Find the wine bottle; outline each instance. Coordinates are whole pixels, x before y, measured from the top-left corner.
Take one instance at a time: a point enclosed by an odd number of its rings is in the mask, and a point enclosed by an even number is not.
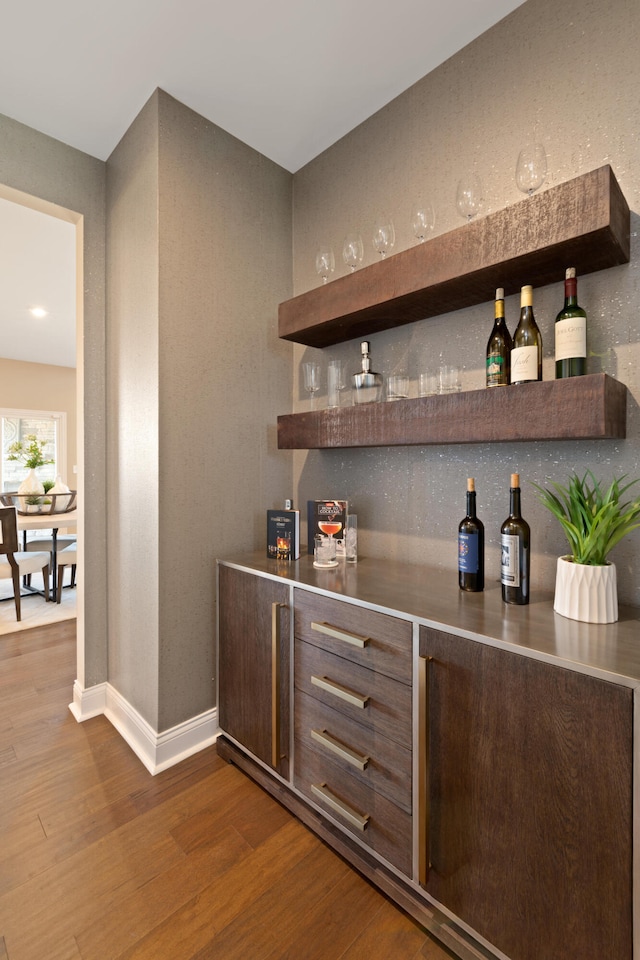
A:
[[[507,603],[524,605],[529,603],[530,561],[530,528],[521,515],[521,494],[518,474],[512,474],[510,490],[510,514],[501,526],[501,572],[502,600]]]
[[[513,347],[511,353],[511,383],[516,384],[542,380],[542,338],[533,313],[533,287],[524,285],[521,289],[521,308],[519,321],[513,337]]]
[[[352,376],[353,395],[355,404],[379,401],[381,400],[383,383],[381,374],[371,371],[371,361],[369,349],[369,342],[361,342],[361,359],[362,367],[361,371]]]
[[[484,588],[484,528],[482,523],[476,516],[476,495],[474,478],[468,478],[467,483],[466,506],[466,516],[460,523],[458,529],[458,561],[459,583],[460,589],[469,592],[481,592]]]
[[[571,267],[566,269],[565,280],[565,300],[563,309],[558,313],[555,322],[555,370],[556,379],[584,375],[586,371],[586,312],[578,305],[577,296],[577,281],[575,268]]]
[[[512,340],[505,321],[504,292],[503,288],[498,288],[495,293],[494,324],[486,347],[486,386],[490,387],[506,385],[510,384],[510,362],[512,346]]]

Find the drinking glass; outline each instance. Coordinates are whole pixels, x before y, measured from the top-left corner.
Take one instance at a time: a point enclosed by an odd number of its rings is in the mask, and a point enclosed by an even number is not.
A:
[[[518,157],[515,177],[518,188],[530,196],[545,182],[547,171],[547,157],[543,144],[537,143],[521,150]]]
[[[303,372],[304,389],[310,394],[311,402],[311,409],[314,409],[315,394],[320,390],[320,363],[316,360],[307,361],[302,364]]]
[[[328,407],[340,407],[341,392],[344,388],[344,366],[342,361],[338,359],[331,359],[328,364],[327,377],[327,403]]]
[[[393,247],[395,243],[395,231],[392,221],[386,217],[382,217],[375,225],[373,235],[373,245],[375,249],[383,259],[386,255]]]
[[[313,565],[320,568],[327,567],[334,567],[338,565],[336,557],[336,541],[330,536],[315,535],[314,540],[314,558]]]
[[[429,234],[433,231],[435,224],[435,215],[432,203],[419,201],[412,209],[411,222],[414,235],[420,243],[424,242]]]
[[[387,376],[387,400],[390,401],[401,399],[407,399],[409,395],[409,376],[402,374],[395,374]]]
[[[327,283],[330,276],[333,272],[335,268],[335,259],[333,249],[329,246],[322,246],[318,251],[316,255],[316,271],[322,279],[323,283]]]
[[[345,536],[345,558],[347,562],[357,562],[357,514],[348,514],[346,523]]]
[[[350,234],[345,239],[343,245],[343,259],[346,265],[350,268],[351,272],[355,271],[356,267],[362,263],[364,252],[362,239],[360,235],[354,234]]]
[[[469,222],[478,213],[481,208],[483,200],[482,195],[482,185],[480,180],[476,173],[458,181],[456,196],[456,204],[459,214]]]

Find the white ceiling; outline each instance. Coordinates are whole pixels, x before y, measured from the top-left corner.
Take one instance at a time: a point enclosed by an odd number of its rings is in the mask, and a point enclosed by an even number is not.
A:
[[[294,172],[511,11],[524,0],[338,0],[243,0],[222,3],[211,0],[115,0],[102,4],[80,0],[36,1],[6,4],[2,16],[3,49],[0,59],[0,112],[105,161],[152,92],[159,87],[290,171]],[[7,297],[4,283],[13,276],[4,269],[0,275],[0,322],[4,333],[8,315],[23,341],[32,337],[23,325],[25,308],[38,300],[59,318],[68,315],[74,301],[61,302],[60,277],[46,262],[56,256],[54,236],[50,253],[12,272],[16,279],[22,274],[26,286]],[[0,208],[0,235],[13,224],[4,203]],[[43,222],[44,215],[29,211],[20,229]],[[12,250],[13,242],[0,237],[0,250]],[[53,341],[47,356],[58,356]]]

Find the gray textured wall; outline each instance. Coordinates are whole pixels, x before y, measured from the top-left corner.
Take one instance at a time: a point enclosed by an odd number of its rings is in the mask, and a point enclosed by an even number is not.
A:
[[[430,563],[456,570],[456,524],[464,514],[465,477],[476,476],[479,506],[487,531],[487,577],[499,579],[499,526],[508,511],[509,473],[519,471],[523,486],[523,512],[533,526],[532,586],[552,589],[556,556],[566,549],[555,522],[536,501],[529,481],[566,478],[572,470],[591,468],[605,479],[621,472],[640,477],[640,354],[638,209],[640,204],[640,70],[636,50],[640,27],[640,5],[634,0],[615,0],[605,7],[597,0],[530,0],[297,173],[294,178],[294,289],[297,294],[317,284],[313,257],[321,240],[328,237],[336,252],[336,276],[347,272],[341,260],[342,239],[350,229],[362,232],[366,264],[376,259],[370,236],[379,211],[386,210],[396,224],[396,252],[415,243],[410,224],[411,206],[420,195],[432,198],[438,234],[462,224],[454,203],[457,180],[474,170],[484,183],[484,214],[521,200],[513,175],[519,150],[531,140],[545,143],[550,171],[544,189],[609,162],[632,209],[632,263],[579,279],[579,297],[589,316],[590,371],[603,370],[627,383],[630,393],[626,441],[477,445],[295,453],[297,498],[348,497],[359,516],[361,552]],[[385,374],[405,362],[414,381],[420,370],[436,370],[441,354],[461,367],[463,390],[483,387],[485,346],[493,321],[492,303],[371,336],[374,368]],[[535,291],[535,313],[544,338],[544,379],[553,378],[553,320],[563,301],[564,264],[558,264],[558,283]],[[611,554],[618,566],[619,593],[622,601],[640,603],[640,530]],[[308,404],[298,381],[299,361],[313,356],[345,358],[351,371],[359,368],[358,340],[320,351],[296,346],[294,369],[294,410]],[[514,296],[506,301],[507,321],[513,332],[520,305]]]
[[[159,732],[210,708],[213,704],[215,614],[214,587],[215,557],[251,548],[264,537],[264,510],[291,493],[291,456],[276,451],[275,428],[276,414],[290,404],[292,346],[277,339],[277,303],[291,294],[291,175],[159,90],[140,113],[108,162],[109,258],[109,500],[115,541],[110,560],[109,668],[111,682]]]

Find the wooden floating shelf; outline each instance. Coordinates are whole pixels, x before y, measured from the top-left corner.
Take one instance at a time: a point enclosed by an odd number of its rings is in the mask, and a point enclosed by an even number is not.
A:
[[[516,293],[524,283],[540,287],[563,279],[566,265],[576,266],[578,276],[630,262],[630,211],[610,166],[606,165],[437,237],[299,295],[279,305],[279,337],[310,346],[323,347],[334,344],[493,300],[496,287],[504,287],[506,296]]]
[[[627,386],[607,375],[601,373],[566,379],[538,382],[508,387],[476,390],[467,392],[298,413],[278,417],[278,449],[312,449],[412,445],[595,439],[620,439],[626,436]]]

